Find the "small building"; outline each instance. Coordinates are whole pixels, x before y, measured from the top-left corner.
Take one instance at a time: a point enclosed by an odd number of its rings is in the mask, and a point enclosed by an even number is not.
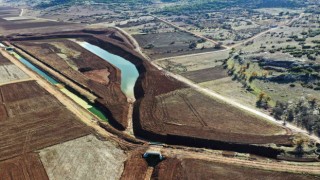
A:
[[[143,156],[145,159],[150,158],[159,158],[159,160],[163,160],[164,158],[162,154],[160,153],[162,152],[156,151],[146,151]]]

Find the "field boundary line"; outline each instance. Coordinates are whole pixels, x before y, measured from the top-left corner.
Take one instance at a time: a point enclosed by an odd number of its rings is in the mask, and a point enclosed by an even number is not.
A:
[[[27,79],[15,80],[3,83],[0,83],[0,87],[1,86],[12,84],[21,83],[22,82],[35,81],[35,79],[34,79],[30,77],[30,78]]]

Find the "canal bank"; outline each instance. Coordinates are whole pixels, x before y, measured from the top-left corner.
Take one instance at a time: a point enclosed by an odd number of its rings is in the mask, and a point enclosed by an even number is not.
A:
[[[75,90],[67,86],[66,86],[60,81],[53,77],[43,70],[37,66],[35,65],[26,58],[23,57],[19,54],[13,49],[9,49],[8,52],[26,66],[34,72],[35,72],[40,76],[51,84],[57,87],[60,91],[79,105],[83,108],[86,109],[97,117],[104,121],[108,121],[108,119],[104,112],[99,108],[99,106],[87,99],[81,95]],[[0,42],[0,47],[6,48],[7,50],[6,46],[1,43]]]
[[[135,65],[129,61],[120,56],[111,53],[97,46],[91,44],[87,42],[82,41],[72,40],[87,50],[103,59],[117,68],[120,69],[121,73],[121,89],[122,91],[127,97],[131,102],[135,101],[134,90],[135,85],[137,80],[139,77],[139,73]]]

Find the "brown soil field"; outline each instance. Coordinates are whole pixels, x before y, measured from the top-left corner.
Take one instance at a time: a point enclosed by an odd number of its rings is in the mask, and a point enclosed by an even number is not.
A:
[[[138,149],[134,151],[133,150],[125,163],[125,167],[121,177],[121,180],[132,180],[143,179],[145,178],[148,167],[148,165],[144,158],[142,156],[146,149]]]
[[[0,87],[4,103],[5,102],[15,102],[20,100],[31,99],[36,97],[40,97],[45,95],[49,95],[49,93],[42,88],[33,81],[29,81],[22,83],[18,83],[2,86]]]
[[[5,58],[5,56],[4,58],[2,54],[0,54],[0,65],[5,64],[11,63]]]
[[[29,152],[47,147],[52,145],[70,140],[89,134],[92,131],[84,125],[59,102],[51,96],[34,81],[12,84],[0,86],[2,96],[4,100],[3,104],[10,116],[0,122],[0,160],[4,160],[13,157]]]
[[[137,95],[141,97],[137,102],[135,106],[134,119],[134,128],[136,133],[143,137],[149,137],[156,141],[164,141],[171,144],[181,144],[201,147],[206,146],[212,148],[225,148],[229,150],[236,150],[229,144],[222,144],[216,142],[222,142],[246,144],[266,144],[270,143],[291,145],[290,135],[285,135],[286,131],[283,128],[260,119],[231,106],[211,98],[187,87],[183,84],[165,75],[149,65],[145,63],[147,71],[144,74],[143,79],[140,79],[137,86]],[[250,150],[255,151],[254,147],[246,148],[244,147],[243,151]]]
[[[180,179],[233,179],[242,180],[253,179],[260,180],[258,179],[275,180],[289,179],[292,180],[305,180],[318,179],[319,177],[309,175],[280,172],[264,170],[260,169],[256,169],[248,167],[207,161],[203,160],[191,159],[167,159],[156,166],[151,179],[156,179],[160,180],[165,179],[173,179],[171,180]]]
[[[83,74],[90,79],[94,81],[98,82],[102,84],[109,84],[109,80],[108,76],[110,75],[110,71],[109,73],[108,69],[102,69],[100,70],[93,70],[85,72]]]
[[[42,164],[38,154],[34,153],[29,153],[4,161],[0,162],[0,176],[2,180],[14,180],[23,179],[42,180],[49,180],[49,179],[45,170]]]
[[[1,26],[1,27],[8,31],[11,30],[25,29],[36,28],[46,27],[50,27],[54,28],[54,26],[64,26],[71,25],[68,23],[56,22],[52,21],[44,22],[32,22],[14,21],[10,21],[6,23],[3,23]]]
[[[6,120],[7,118],[7,114],[6,109],[4,105],[3,106],[1,101],[0,100],[1,105],[0,103],[0,122]]]
[[[108,117],[110,122],[114,124],[114,126],[122,130],[126,128],[128,124],[127,116],[128,112],[128,105],[126,96],[122,93],[120,85],[121,75],[119,70],[104,60],[86,50],[74,42],[62,39],[63,40],[41,41],[17,42],[14,44],[34,57],[58,72],[70,80],[84,88],[92,92],[99,97],[96,101],[110,111],[111,117]],[[61,56],[62,53],[65,56]]]
[[[168,32],[166,33],[147,34],[143,34],[133,35],[133,36],[137,41],[142,48],[146,47],[150,44],[154,45],[155,46],[151,49],[144,49],[144,52],[148,55],[153,59],[156,59],[170,57],[174,56],[190,54],[204,52],[213,51],[216,49],[212,48],[206,48],[202,50],[198,49],[190,49],[189,46],[190,42],[200,40],[200,38],[194,36],[188,33],[184,32]]]
[[[281,145],[292,145],[291,135],[286,135],[286,130],[281,127],[260,119],[231,106],[208,97],[189,88],[185,84],[167,76],[164,72],[160,71],[154,67],[145,59],[132,49],[136,48],[133,41],[114,29],[108,29],[106,30],[85,30],[80,32],[76,32],[51,34],[33,37],[12,37],[12,40],[27,40],[55,38],[63,37],[70,38],[74,36],[78,36],[90,43],[98,46],[114,54],[121,56],[135,64],[140,74],[140,76],[135,87],[135,96],[137,100],[134,107],[133,122],[134,130],[136,135],[156,141],[163,141],[169,144],[180,144],[184,145],[206,147],[250,153],[275,157],[279,151],[268,147],[260,146],[252,146],[248,144],[266,144],[273,143]],[[105,89],[104,92],[109,92]]]
[[[220,79],[228,76],[227,73],[227,71],[221,66],[216,66],[216,67],[204,69],[194,71],[190,71],[183,73],[181,73],[181,75],[193,81],[193,82],[200,83],[208,81]]]

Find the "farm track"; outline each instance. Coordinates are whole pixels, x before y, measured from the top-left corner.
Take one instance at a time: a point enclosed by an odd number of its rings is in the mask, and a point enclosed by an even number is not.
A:
[[[187,97],[186,98],[183,94],[179,93],[178,92],[178,96],[180,96],[187,105],[194,115],[199,121],[203,126],[208,126],[208,124],[206,123],[198,112],[192,104],[192,102],[191,104]]]
[[[29,79],[25,79],[15,80],[4,83],[0,83],[0,87],[1,86],[9,84],[13,84],[23,82],[32,81],[35,79],[30,78]]]
[[[245,111],[251,114],[255,115],[268,121],[274,124],[276,124],[284,128],[285,129],[289,128],[292,132],[298,133],[302,133],[317,142],[320,143],[320,138],[314,135],[310,135],[307,131],[296,126],[289,124],[288,124],[284,127],[281,122],[280,122],[276,120],[272,117],[271,116],[257,110],[236,102],[215,92],[201,86],[179,75],[167,71],[153,62],[151,60],[147,55],[142,52],[141,48],[138,43],[130,34],[126,33],[125,32],[126,37],[130,39],[134,46],[137,53],[141,54],[144,58],[148,60],[151,65],[161,71],[168,76],[186,84],[190,87],[201,93],[205,94],[213,98],[224,102],[237,108]]]
[[[256,161],[244,160],[236,158],[232,158],[224,157],[219,155],[215,155],[210,153],[200,153],[174,149],[175,150],[163,148],[161,151],[165,156],[170,157],[176,157],[191,158],[203,160],[213,162],[218,162],[235,165],[245,166],[260,169],[276,171],[284,172],[299,173],[303,174],[304,173],[318,175],[320,175],[320,170],[319,165],[309,166],[305,166],[305,164],[304,163],[298,164],[291,164],[280,162],[276,162]]]
[[[74,104],[66,99],[63,98],[63,95],[62,95],[57,92],[56,94],[54,93],[55,89],[51,86],[47,84],[44,83],[44,85],[47,85],[50,92],[56,96],[59,100],[63,102],[64,105],[67,105],[68,109],[69,109],[76,113],[78,117],[83,117],[86,119],[82,119],[84,122],[90,126],[95,128],[99,133],[106,134],[104,130],[103,131],[99,131],[102,130],[98,128],[92,120],[93,119],[87,118],[89,117],[82,114],[86,113],[78,108],[76,104]],[[189,153],[190,153],[189,157],[191,157],[200,158],[201,160],[200,154],[196,154],[195,156],[194,152],[189,152],[186,150],[180,150],[182,151],[177,151],[171,152],[172,157],[173,156],[186,155]],[[242,161],[237,164],[241,164],[250,165],[251,163],[251,161],[246,161],[242,162]],[[42,81],[43,79],[39,78],[35,78],[39,81]],[[212,157],[212,162],[215,162],[215,157]],[[110,134],[105,137],[111,138],[109,137],[113,135],[110,135]],[[208,157],[208,154],[206,154],[205,157],[201,157],[203,158]],[[155,102],[155,106],[157,106],[157,102]],[[277,169],[276,167],[272,167],[273,169]],[[209,154],[209,156],[212,156],[212,154]],[[229,159],[225,161],[228,161],[229,163]],[[17,60],[16,63],[19,63]],[[262,164],[261,167],[264,167]],[[80,115],[78,114],[80,111]],[[168,151],[165,149],[164,147],[165,151]],[[171,77],[173,76],[168,76]],[[274,166],[277,164],[273,165]]]
[[[165,23],[166,24],[167,24],[184,32],[186,32],[190,34],[194,35],[200,38],[202,38],[206,40],[215,44],[217,44],[219,43],[213,40],[203,36],[187,30],[178,26],[173,23],[166,20],[158,17],[156,16],[150,15],[157,19]],[[230,47],[224,45],[220,46],[226,49],[230,49]]]
[[[48,93],[56,97],[66,108],[72,112],[84,123],[88,126],[94,129],[99,134],[103,137],[107,138],[108,139],[112,139],[118,142],[124,146],[131,146],[131,144],[124,140],[120,139],[115,135],[107,131],[98,124],[96,120],[96,117],[94,116],[86,110],[81,107],[72,100],[67,97],[41,77],[34,72],[25,67],[23,64],[16,59],[11,56],[6,52],[1,49],[0,48],[0,52],[8,59],[31,77],[36,80],[40,86],[47,90]]]

